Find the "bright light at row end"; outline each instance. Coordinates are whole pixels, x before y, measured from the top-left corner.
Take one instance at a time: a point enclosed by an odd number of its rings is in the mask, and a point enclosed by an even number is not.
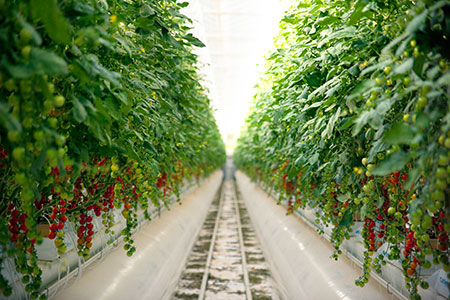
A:
[[[277,35],[279,22],[283,14],[293,1],[289,0],[250,0],[243,2],[239,0],[190,0],[190,5],[185,9],[184,13],[193,19],[195,28],[193,32],[206,44],[206,48],[200,49],[198,53],[201,61],[205,66],[202,71],[205,76],[205,82],[210,91],[210,95],[218,125],[227,147],[233,148],[238,137],[248,111],[249,105],[256,91],[254,88],[263,72],[264,58],[273,47],[273,38]]]

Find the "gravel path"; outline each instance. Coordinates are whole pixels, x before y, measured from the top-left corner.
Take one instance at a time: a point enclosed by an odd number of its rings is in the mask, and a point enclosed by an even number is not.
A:
[[[230,161],[225,171],[225,178],[219,191],[212,203],[204,224],[194,245],[183,272],[173,299],[279,299],[274,283],[256,235],[254,231],[244,204],[239,198],[232,172],[232,167]]]

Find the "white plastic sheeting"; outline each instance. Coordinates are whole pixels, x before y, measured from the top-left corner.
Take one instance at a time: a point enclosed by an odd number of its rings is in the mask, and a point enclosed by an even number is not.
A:
[[[361,300],[366,299],[396,299],[393,294],[389,294],[385,288],[372,279],[364,288],[357,287],[354,283],[361,273],[361,269],[343,255],[337,262],[330,258],[333,251],[331,245],[295,215],[286,216],[286,209],[276,205],[276,200],[268,195],[241,172],[237,172],[237,182],[248,211],[262,245],[267,259],[270,263],[276,280],[280,283],[280,288],[288,299],[340,299],[350,300],[355,299]]]
[[[239,133],[241,127],[248,109],[248,105],[256,91],[253,87],[258,83],[260,74],[263,70],[264,58],[273,47],[273,39],[278,33],[278,24],[284,12],[290,5],[293,0],[187,0],[190,4],[182,12],[194,20],[194,28],[193,33],[205,43],[206,47],[198,50],[201,61],[207,65],[203,70],[206,76],[206,85],[210,89],[213,107],[217,109],[215,116],[222,134],[227,144],[232,144]]]
[[[137,249],[132,257],[127,257],[124,249],[116,249],[101,262],[95,263],[85,270],[80,280],[75,283],[68,282],[69,287],[55,298],[63,300],[93,299],[98,300],[115,299],[119,300],[146,299],[167,299],[171,297],[193,243],[203,222],[210,204],[221,182],[223,172],[217,171],[201,184],[199,188],[184,198],[181,205],[174,206],[171,210],[163,213],[161,217],[151,222],[133,238]]]

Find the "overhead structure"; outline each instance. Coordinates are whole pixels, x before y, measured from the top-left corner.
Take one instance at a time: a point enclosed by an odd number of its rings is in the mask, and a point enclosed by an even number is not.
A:
[[[201,60],[205,65],[203,71],[206,77],[206,83],[210,90],[213,108],[217,109],[215,115],[222,135],[228,145],[232,145],[237,137],[248,109],[248,105],[255,93],[254,87],[258,81],[264,62],[264,57],[273,47],[273,38],[278,32],[278,24],[284,12],[289,6],[292,1],[284,0],[269,0],[265,1],[253,0],[244,1],[238,0],[223,1],[219,0],[189,0],[190,5],[182,12],[194,20],[194,34],[204,42],[206,47],[198,51]]]

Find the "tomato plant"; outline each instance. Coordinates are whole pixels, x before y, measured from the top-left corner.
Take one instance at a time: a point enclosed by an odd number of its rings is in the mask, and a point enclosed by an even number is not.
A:
[[[268,68],[258,87],[258,92],[234,155],[238,166],[254,179],[263,182],[281,194],[280,199],[287,199],[289,212],[306,207],[317,209],[317,223],[334,225],[331,238],[336,250],[334,257],[338,258],[342,241],[350,236],[352,223],[360,219],[363,224],[362,236],[365,248],[363,267],[364,273],[355,283],[362,286],[368,281],[371,270],[379,272],[386,261],[401,260],[407,288],[412,299],[419,299],[418,287],[427,288],[427,283],[420,275],[422,270],[437,264],[450,276],[449,249],[450,217],[449,192],[450,120],[449,103],[450,87],[448,27],[450,8],[448,1],[314,1],[298,4],[289,11],[280,24],[281,31],[276,41],[276,50],[268,58]]]
[[[42,271],[38,267],[35,245],[41,243],[44,236],[35,229],[40,222],[49,222],[48,238],[53,239],[60,255],[67,249],[63,239],[67,221],[75,223],[78,238],[77,245],[80,256],[89,257],[94,235],[93,216],[101,217],[107,233],[113,222],[113,209],[120,209],[128,224],[123,232],[127,254],[131,255],[135,250],[131,236],[132,229],[137,226],[137,210],[150,208],[165,203],[168,195],[178,194],[184,178],[192,179],[207,175],[225,161],[225,150],[210,107],[207,92],[201,84],[193,48],[205,46],[189,32],[190,20],[179,11],[188,4],[174,1],[135,1],[35,0],[15,1],[0,1],[0,154],[0,248],[2,253],[12,258],[31,298],[39,297]],[[0,275],[0,289],[5,296],[12,294],[11,283]]]

